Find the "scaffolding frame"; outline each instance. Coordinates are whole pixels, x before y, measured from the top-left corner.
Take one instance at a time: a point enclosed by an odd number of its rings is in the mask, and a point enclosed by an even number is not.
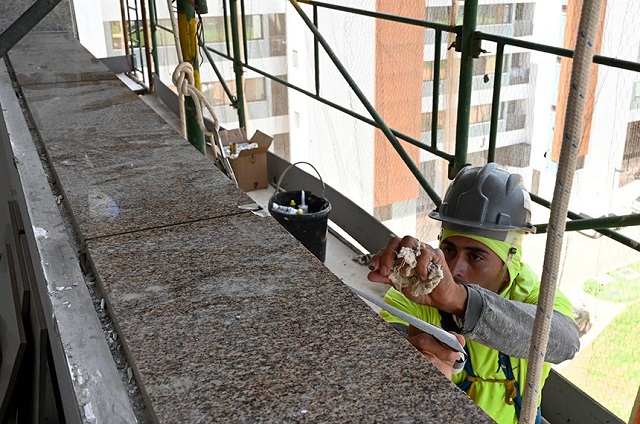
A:
[[[315,92],[308,91],[249,63],[247,51],[245,16],[245,0],[223,0],[223,11],[226,52],[204,45],[205,55],[216,73],[225,92],[238,112],[240,126],[246,129],[246,117],[243,113],[245,98],[241,85],[242,71],[249,70],[254,72],[381,130],[433,202],[439,207],[441,199],[399,142],[401,140],[426,151],[448,162],[450,180],[467,162],[469,131],[470,101],[472,92],[473,60],[480,56],[482,40],[496,44],[496,58],[489,132],[488,162],[494,162],[497,143],[500,97],[502,86],[502,71],[506,46],[512,46],[569,58],[573,57],[573,50],[477,31],[476,20],[478,9],[478,0],[465,1],[463,24],[454,26],[310,0],[302,0],[303,3],[312,7],[312,18],[308,17],[299,5],[298,0],[288,0],[298,13],[314,36],[314,64]],[[431,139],[429,145],[389,127],[361,93],[360,89],[336,56],[318,28],[318,13],[319,9],[328,9],[421,27],[435,31],[435,50],[433,79],[432,110],[437,111],[440,92],[440,59],[442,55],[442,38],[444,33],[454,34],[456,38],[455,49],[461,53],[456,133],[454,155],[437,147],[438,115],[433,112]],[[324,49],[349,85],[367,108],[372,117],[364,116],[320,96],[319,48]],[[640,224],[640,214],[634,214],[593,218],[569,210],[566,231],[591,229],[640,252],[640,243],[610,229]],[[232,94],[213,61],[211,54],[233,61],[233,67],[236,74],[236,95]],[[593,63],[631,71],[640,72],[640,63],[632,62],[596,54]],[[158,25],[152,13],[151,32],[154,47],[157,30],[170,30]],[[532,200],[543,207],[550,208],[550,201],[532,193]],[[536,224],[537,233],[545,233],[548,223]],[[232,18],[239,13],[241,26],[237,28],[237,20]],[[153,50],[154,62],[157,63],[157,51]],[[231,21],[231,32],[227,25]]]

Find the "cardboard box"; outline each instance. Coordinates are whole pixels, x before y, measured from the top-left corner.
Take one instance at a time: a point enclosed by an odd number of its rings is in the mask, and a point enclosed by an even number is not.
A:
[[[270,146],[273,138],[257,130],[249,141],[247,140],[246,135],[243,129],[234,129],[232,130],[220,130],[220,137],[223,146],[230,146],[234,143],[240,144],[247,143],[256,143],[258,147],[241,151],[236,159],[229,159],[230,164],[234,172],[239,188],[246,192],[266,188],[268,187],[268,178],[266,153]]]

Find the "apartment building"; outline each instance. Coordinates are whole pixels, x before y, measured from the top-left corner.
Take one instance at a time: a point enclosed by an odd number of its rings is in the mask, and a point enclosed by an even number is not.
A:
[[[312,159],[332,186],[338,188],[396,232],[420,234],[427,238],[435,237],[433,223],[426,216],[435,206],[410,173],[382,132],[374,129],[368,124],[340,114],[297,93],[290,94],[290,115],[291,161]],[[355,82],[389,126],[415,139],[430,144],[433,113],[435,30],[336,11],[319,10],[317,19],[319,28]],[[555,63],[539,64],[534,54],[524,49],[508,48],[503,62],[501,102],[499,122],[498,159],[505,165],[524,168],[530,164],[532,135],[534,131],[533,109],[540,106],[535,102],[536,78],[542,65],[554,70]],[[474,61],[470,118],[469,161],[475,164],[486,160],[496,55],[495,43],[481,46],[487,51]],[[441,46],[437,147],[454,153],[459,53],[449,47],[455,39],[443,32]],[[478,30],[510,37],[530,38],[535,37],[536,1],[516,3],[481,1],[478,10]],[[357,8],[445,24],[461,23],[464,6],[451,1],[406,1],[400,6],[395,2],[352,1],[349,5]],[[313,39],[296,13],[287,12],[288,34],[301,34],[288,42],[294,64],[289,64],[289,80],[310,88],[314,86],[315,78],[313,71],[314,51]],[[344,81],[326,55],[320,54],[320,94],[345,107],[370,117],[363,105]],[[404,143],[406,150],[437,191],[442,191],[448,182],[443,161],[424,151]],[[560,13],[558,9],[556,29],[560,32]]]

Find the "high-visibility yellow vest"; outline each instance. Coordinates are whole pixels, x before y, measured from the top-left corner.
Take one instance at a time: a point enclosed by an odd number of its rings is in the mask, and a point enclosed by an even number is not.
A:
[[[483,409],[490,417],[500,424],[507,423],[517,424],[518,420],[512,400],[514,395],[513,385],[508,383],[504,372],[498,364],[499,351],[467,339],[467,348],[475,377],[473,387],[467,392],[477,405]],[[505,298],[531,304],[536,304],[538,300],[540,284],[536,276],[528,266],[524,265],[518,277],[502,291],[499,295]],[[428,306],[418,304],[408,299],[400,292],[392,288],[387,293],[385,297],[386,302],[422,320],[441,327],[441,318],[438,310]],[[518,381],[522,397],[525,384],[527,369],[527,359],[509,357],[515,379]],[[573,307],[567,298],[558,289],[553,309],[567,316],[572,317]],[[406,323],[385,311],[381,311],[381,315],[388,323]],[[452,381],[457,384],[467,379],[467,373],[463,371],[452,376]],[[544,363],[542,383],[544,383],[550,371],[550,363]]]

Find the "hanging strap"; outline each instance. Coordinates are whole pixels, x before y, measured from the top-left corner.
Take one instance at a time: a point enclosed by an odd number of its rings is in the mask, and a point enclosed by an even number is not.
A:
[[[508,380],[512,381],[515,392],[512,398],[507,403],[514,405],[516,411],[516,415],[519,421],[522,405],[522,397],[519,389],[519,385],[517,381],[514,376],[509,356],[499,351],[499,364]],[[535,424],[540,424],[542,419],[541,410],[540,406],[538,406]]]

